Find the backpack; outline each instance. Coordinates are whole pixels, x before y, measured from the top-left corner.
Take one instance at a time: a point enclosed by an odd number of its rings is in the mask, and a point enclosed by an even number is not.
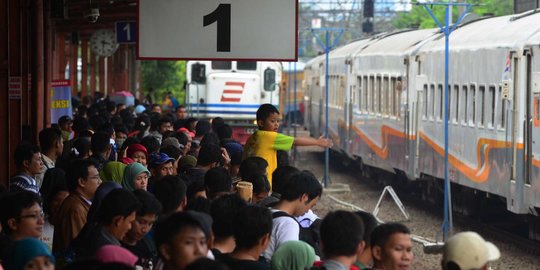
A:
[[[303,241],[307,243],[314,248],[315,253],[319,256],[321,256],[320,245],[320,229],[321,219],[316,220],[307,228],[302,227],[296,218],[283,211],[280,211],[272,213],[272,219],[280,217],[290,217],[298,223],[300,229],[299,232],[299,240]]]

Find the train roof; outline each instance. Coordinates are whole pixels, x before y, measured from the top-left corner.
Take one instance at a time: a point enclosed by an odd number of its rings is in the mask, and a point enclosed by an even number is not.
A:
[[[370,38],[365,38],[367,39],[363,39],[355,41],[337,48],[331,51],[329,56],[333,58],[345,58],[355,53],[374,39]]]
[[[375,55],[379,54],[392,55],[398,55],[407,54],[416,49],[419,45],[433,37],[439,32],[437,29],[421,29],[423,30],[406,31],[396,32],[381,36],[376,40],[370,43],[359,51],[358,54],[365,55]]]
[[[493,17],[474,21],[463,25],[457,28],[450,36],[450,46],[451,50],[473,50],[479,48],[512,48],[519,49],[529,45],[538,45],[540,42],[540,15],[539,10],[534,10],[525,13],[507,16]],[[422,48],[423,51],[435,51],[444,50],[444,35],[441,33],[439,37],[428,42]]]

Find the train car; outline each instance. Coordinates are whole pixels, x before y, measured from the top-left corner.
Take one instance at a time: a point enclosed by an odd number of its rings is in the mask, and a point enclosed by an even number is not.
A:
[[[540,181],[540,14],[536,10],[511,16],[482,18],[459,25],[450,37],[449,91],[449,176],[455,196],[453,201],[455,209],[472,212],[480,210],[477,202],[487,200],[504,204],[507,210],[529,220],[531,238],[539,240]],[[329,127],[334,134],[337,149],[366,166],[393,172],[424,184],[427,195],[440,190],[444,172],[444,34],[437,29],[427,29],[384,34],[335,49],[329,56],[329,99],[336,101],[330,105]],[[324,131],[324,118],[321,103],[325,98],[324,89],[314,86],[313,81],[319,81],[324,74],[325,58],[317,57],[306,65],[305,79],[312,96],[307,105],[310,121],[306,122],[310,131],[316,136]]]
[[[191,117],[203,119],[210,119],[216,117],[222,117],[227,123],[233,127],[233,138],[238,141],[244,143],[256,127],[255,114],[260,104],[270,103],[279,108],[279,92],[282,75],[282,65],[278,62],[236,61],[187,61],[187,85],[186,102]]]

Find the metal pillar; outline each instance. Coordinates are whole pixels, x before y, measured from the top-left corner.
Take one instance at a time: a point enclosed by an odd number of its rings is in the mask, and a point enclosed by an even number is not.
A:
[[[448,134],[449,102],[448,98],[449,92],[448,86],[449,80],[449,36],[456,28],[459,23],[470,9],[473,5],[465,3],[456,3],[450,2],[446,3],[440,2],[434,2],[432,3],[421,3],[421,4],[429,14],[444,34],[445,38],[445,93],[444,97],[445,101],[444,114],[444,128],[445,162],[444,185],[444,220],[442,225],[443,235],[443,239],[446,241],[453,230],[453,223],[450,180],[448,178],[448,160],[449,156],[448,149]],[[430,7],[431,6],[445,6],[445,22],[444,27],[434,15]],[[460,16],[454,25],[451,25],[451,11],[454,6],[458,6],[466,7],[466,10]]]
[[[321,28],[315,29],[311,28],[310,31],[315,36],[318,43],[325,51],[325,114],[325,138],[328,139],[329,138],[328,125],[328,100],[329,102],[328,75],[329,51],[336,46],[339,40],[344,32],[344,29],[338,28]],[[327,187],[329,182],[329,148],[325,148],[325,166],[323,183],[324,187]],[[338,36],[334,40],[330,46],[330,32],[338,32]],[[321,31],[325,32],[325,43],[323,43],[318,34],[315,33],[315,31]]]

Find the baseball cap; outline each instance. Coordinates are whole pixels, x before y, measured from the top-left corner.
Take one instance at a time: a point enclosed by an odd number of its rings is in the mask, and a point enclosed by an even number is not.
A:
[[[500,251],[493,243],[485,241],[477,232],[467,232],[457,233],[446,241],[443,250],[443,265],[446,266],[450,263],[456,264],[461,270],[474,269],[480,269],[489,262],[494,261],[500,258]]]
[[[149,164],[151,168],[152,167],[158,166],[164,164],[168,162],[173,162],[176,160],[163,153],[155,153],[150,156],[150,160]]]
[[[179,143],[178,139],[174,137],[168,137],[162,141],[161,148],[164,148],[168,146],[173,146],[179,149],[183,149],[184,147],[183,145]]]
[[[176,131],[179,132],[183,132],[190,136],[192,138],[196,137],[195,136],[195,133],[192,132],[187,129],[188,128],[183,127],[181,128],[180,128]]]

